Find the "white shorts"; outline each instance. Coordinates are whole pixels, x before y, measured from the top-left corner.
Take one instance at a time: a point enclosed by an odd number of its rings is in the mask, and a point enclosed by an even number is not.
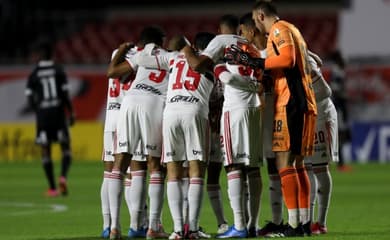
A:
[[[210,150],[209,161],[212,162],[219,163],[223,163],[223,159],[222,155],[221,144],[222,138],[219,133],[211,132],[210,137]]]
[[[116,132],[104,132],[103,137],[104,137],[103,142],[104,146],[102,159],[103,161],[114,162],[114,154],[117,154],[117,136]],[[133,154],[132,159],[140,161],[142,160],[146,160],[146,155],[142,153],[140,144],[138,145],[136,150]]]
[[[198,115],[178,113],[179,112],[174,112],[170,113],[164,113],[163,126],[163,134],[164,152],[163,159],[164,163],[173,161],[194,160],[198,160],[207,162],[209,153],[209,131],[208,120],[199,114]]]
[[[263,133],[263,143],[264,157],[267,158],[275,158],[275,154],[272,150],[273,129],[274,129],[273,123],[274,121],[274,107],[275,103],[274,96],[272,93],[266,93],[265,96],[265,104],[262,115],[263,119],[263,125],[262,123]]]
[[[242,163],[250,167],[259,167],[262,162],[263,155],[262,144],[261,113],[259,107],[255,107],[251,108],[239,108],[232,110],[223,109],[223,112],[221,120],[222,151],[224,159],[224,165],[227,166],[233,164],[238,164]]]
[[[318,164],[332,162],[338,162],[338,134],[337,117],[337,113],[333,103],[328,97],[317,104],[317,112],[318,110],[314,149],[314,154],[306,159],[313,164]]]
[[[155,157],[160,157],[162,148],[162,118],[164,103],[161,99],[148,96],[138,95],[127,95],[121,105],[119,117],[117,125],[118,137],[118,152],[134,153],[139,143],[141,145],[141,150],[145,155],[149,155]]]

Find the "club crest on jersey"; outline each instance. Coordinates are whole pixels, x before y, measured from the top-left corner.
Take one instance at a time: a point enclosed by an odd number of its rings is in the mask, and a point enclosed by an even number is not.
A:
[[[274,37],[279,37],[280,33],[280,30],[276,28],[274,31]]]

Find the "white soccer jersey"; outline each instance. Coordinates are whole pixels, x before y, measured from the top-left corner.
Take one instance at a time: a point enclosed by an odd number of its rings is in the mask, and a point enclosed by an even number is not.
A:
[[[165,112],[174,111],[184,113],[193,113],[195,114],[200,113],[204,118],[208,119],[210,93],[211,94],[214,84],[214,79],[211,73],[201,74],[192,70],[189,66],[184,55],[180,53],[172,56],[168,59],[165,58],[165,62],[161,62],[160,65],[166,65],[168,62],[170,72],[169,79]]]
[[[138,65],[136,59],[134,55],[127,55],[126,59],[133,69],[137,71],[137,74],[130,89],[128,91],[128,95],[147,95],[157,97],[164,101],[166,97],[168,80],[168,72],[165,70],[152,69],[143,67]],[[161,48],[155,47],[152,52],[152,55],[157,56],[164,55],[168,53],[167,51]]]
[[[217,36],[209,43],[207,47],[201,54],[210,58],[216,63],[220,61],[224,56],[225,50],[231,46],[232,44],[240,46],[243,45],[250,45],[246,39],[240,36],[231,34],[223,34]],[[260,100],[256,92],[249,92],[244,90],[238,89],[233,86],[226,84],[224,87],[224,109],[230,109],[240,107],[256,107],[260,105]],[[257,80],[258,77],[255,71],[248,67],[241,65],[236,65],[226,64],[227,68],[231,73],[240,75],[247,79],[248,81]],[[252,44],[251,48],[255,48]],[[259,56],[261,51],[258,51]]]
[[[108,81],[107,99],[106,112],[105,121],[104,132],[112,132],[116,131],[116,124],[119,111],[122,101],[127,91],[130,87],[133,79],[124,84],[120,82],[119,78],[114,79],[110,77]],[[133,55],[137,52],[137,48],[133,48],[129,50],[128,56]],[[113,51],[111,60],[117,52],[117,49]],[[129,78],[134,78],[134,75],[125,77]]]
[[[169,70],[169,78],[166,105],[164,112],[163,125],[164,162],[174,161],[191,160],[197,159],[206,161],[208,157],[209,132],[208,127],[208,122],[209,103],[210,95],[214,85],[213,81],[213,77],[211,73],[201,74],[192,70],[189,66],[184,54],[176,52],[171,54],[163,55],[157,57],[158,64],[161,69]]]
[[[124,152],[131,153],[135,152],[138,145],[141,144],[142,148],[141,151],[146,155],[157,157],[161,157],[162,137],[162,117],[166,96],[168,81],[168,74],[166,70],[150,69],[140,66],[138,66],[135,55],[128,55],[125,59],[137,73],[135,78],[131,86],[123,100],[119,115],[117,124],[118,134],[118,152]],[[152,50],[152,55],[157,56],[168,53],[163,49],[157,47]]]

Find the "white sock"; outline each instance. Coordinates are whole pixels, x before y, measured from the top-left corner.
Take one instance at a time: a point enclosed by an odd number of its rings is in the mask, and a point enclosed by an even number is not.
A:
[[[313,224],[314,216],[314,209],[316,197],[316,193],[317,185],[316,179],[314,175],[311,163],[309,164],[305,164],[305,167],[309,178],[310,184],[310,212],[309,217],[310,215],[310,220]],[[302,223],[302,220],[301,221]]]
[[[326,221],[332,190],[332,179],[328,166],[326,166],[326,170],[320,172],[316,172],[315,168],[314,170],[316,179],[317,179],[318,187],[317,195],[318,201],[318,221],[320,225],[322,225],[326,226]]]
[[[130,194],[131,188],[131,179],[130,179],[126,177],[125,179],[125,183],[124,192],[125,199],[129,213],[130,217],[131,215],[131,197],[130,199],[131,193]]]
[[[243,207],[244,194],[243,190],[244,186],[242,176],[242,171],[240,170],[236,170],[232,171],[227,174],[228,180],[228,193],[231,207],[233,211],[235,228],[238,230],[242,230],[246,227],[245,220],[245,215]]]
[[[110,214],[109,195],[108,188],[109,176],[111,173],[112,172],[104,171],[104,175],[101,187],[100,195],[101,193],[101,207],[103,219],[103,229],[105,229],[108,227],[110,227],[110,222],[111,218]]]
[[[291,227],[296,228],[298,226],[299,222],[299,209],[288,209],[288,222]]]
[[[189,225],[190,231],[198,231],[199,229],[199,216],[202,204],[203,196],[203,188],[204,180],[198,177],[194,177],[190,179],[189,189],[188,191],[189,213]]]
[[[247,210],[248,208],[248,220],[247,225],[248,229],[252,227],[258,228],[258,223],[260,208],[261,195],[262,187],[262,182],[261,178],[260,171],[253,171],[248,173],[247,177],[249,193],[248,205]]]
[[[222,198],[221,194],[220,185],[218,184],[208,184],[207,187],[208,197],[217,220],[218,226],[227,222],[224,215]]]
[[[109,201],[111,218],[111,230],[116,229],[120,230],[120,208],[122,199],[123,185],[123,177],[119,170],[113,170],[110,175],[110,178],[108,182]]]
[[[142,225],[142,212],[144,211],[146,196],[146,172],[145,170],[141,170],[139,171],[133,171],[131,172],[132,178],[132,185],[130,189],[131,212],[131,220],[130,227],[134,230],[139,230]]]
[[[280,224],[282,222],[283,212],[283,198],[281,188],[281,181],[280,177],[278,173],[274,173],[276,174],[269,174],[269,187],[270,201],[272,213],[272,222],[276,224]]]
[[[168,180],[167,185],[167,191],[168,203],[174,225],[174,231],[177,232],[182,232],[183,230],[183,225],[182,206],[183,200],[181,186],[181,180],[177,180],[173,181],[172,180]]]
[[[189,191],[189,186],[190,182],[188,177],[183,177],[181,183],[181,187],[183,199],[183,215],[184,223],[190,223],[187,221],[189,221],[188,217],[189,211],[189,203],[188,199]]]
[[[151,173],[149,181],[149,204],[150,202],[149,211],[149,226],[152,230],[157,231],[159,230],[160,218],[163,205],[164,189],[164,179],[162,173],[158,171],[156,171]]]

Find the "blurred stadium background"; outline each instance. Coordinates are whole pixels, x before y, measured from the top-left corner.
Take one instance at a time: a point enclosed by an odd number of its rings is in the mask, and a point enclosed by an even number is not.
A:
[[[217,32],[219,16],[229,13],[241,15],[251,10],[254,0],[200,0],[194,1],[164,0],[141,0],[82,1],[70,0],[65,1],[33,0],[0,0],[0,128],[0,161],[31,161],[40,158],[39,150],[34,145],[34,116],[26,107],[24,92],[27,77],[34,65],[35,57],[32,50],[35,44],[42,39],[50,39],[55,47],[55,59],[64,64],[69,77],[72,95],[78,122],[72,130],[74,159],[99,160],[101,155],[102,137],[107,81],[105,74],[112,50],[124,41],[136,41],[139,32],[145,25],[157,24],[163,27],[168,37],[182,32],[191,40],[198,31],[206,31]],[[348,108],[352,133],[351,144],[345,146],[343,153],[347,161],[365,162],[369,161],[390,162],[390,35],[387,29],[390,22],[390,0],[294,0],[274,0],[280,11],[280,16],[298,26],[307,41],[309,47],[326,61],[323,70],[327,78],[329,74],[328,55],[336,49],[340,49],[347,61],[346,93],[348,97]]]

